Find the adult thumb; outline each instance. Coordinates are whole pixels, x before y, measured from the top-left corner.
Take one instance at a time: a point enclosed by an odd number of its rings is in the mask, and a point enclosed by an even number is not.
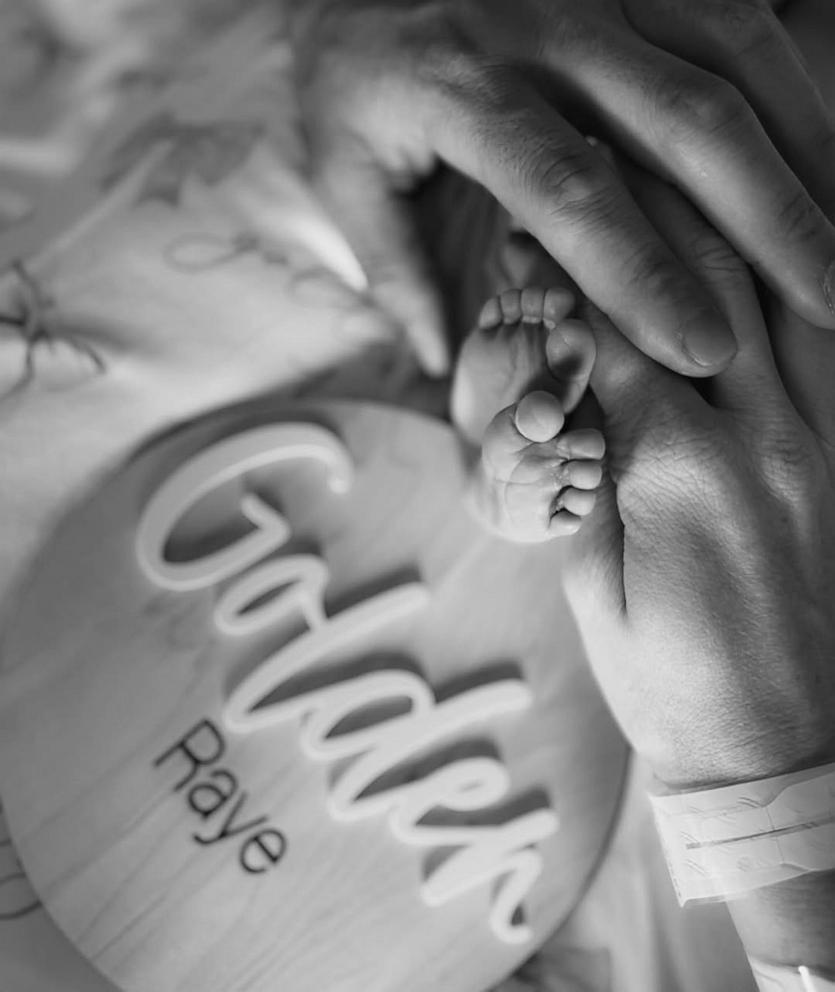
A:
[[[379,164],[355,151],[336,150],[329,153],[312,169],[314,189],[351,246],[367,278],[369,293],[378,305],[402,327],[422,367],[428,374],[438,376],[448,372],[450,358],[446,340],[442,305],[427,260],[403,196],[394,189],[390,179]]]

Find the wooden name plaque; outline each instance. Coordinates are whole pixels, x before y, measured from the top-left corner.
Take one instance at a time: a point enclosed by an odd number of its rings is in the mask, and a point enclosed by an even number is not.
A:
[[[219,414],[156,441],[64,518],[5,616],[0,683],[0,780],[10,828],[33,886],[58,924],[89,960],[126,992],[419,992],[483,992],[531,954],[573,907],[601,855],[619,797],[626,751],[587,670],[559,580],[563,545],[515,546],[484,533],[465,507],[466,474],[458,442],[448,426],[415,414],[368,404],[333,402],[278,406],[263,403]]]

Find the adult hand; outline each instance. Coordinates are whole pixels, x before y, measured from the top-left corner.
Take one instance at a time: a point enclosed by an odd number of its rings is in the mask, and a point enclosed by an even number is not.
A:
[[[427,369],[441,372],[448,362],[429,262],[418,245],[404,196],[442,160],[480,182],[525,225],[640,350],[674,370],[704,376],[726,366],[735,350],[731,332],[706,291],[669,249],[600,154],[585,141],[582,133],[597,132],[678,185],[794,310],[820,325],[835,327],[829,287],[835,272],[835,232],[790,165],[826,207],[835,198],[835,130],[804,68],[765,0],[585,0],[413,0],[293,0],[291,11],[301,104],[316,185],[365,269],[373,296],[404,325]]]
[[[835,580],[835,422],[830,401],[806,396],[808,412],[801,417],[781,382],[752,281],[733,251],[677,193],[668,187],[652,191],[632,181],[638,200],[685,264],[709,286],[735,332],[740,350],[729,368],[700,387],[652,363],[618,333],[597,310],[591,317],[599,351],[591,386],[603,412],[612,487],[602,490],[598,504],[576,538],[567,589],[593,666],[611,706],[636,750],[647,759],[658,777],[673,787],[695,787],[764,777],[835,758],[835,616],[831,605]],[[793,389],[803,391],[800,367],[794,369]],[[774,331],[782,337],[792,332],[785,323]],[[831,369],[835,341],[828,341]]]

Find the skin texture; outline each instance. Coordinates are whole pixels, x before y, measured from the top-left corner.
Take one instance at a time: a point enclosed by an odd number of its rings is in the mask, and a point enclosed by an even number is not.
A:
[[[590,0],[580,5],[571,0],[416,0],[297,0],[291,9],[298,86],[315,185],[363,265],[373,297],[403,325],[428,371],[444,372],[449,362],[432,271],[412,224],[407,195],[443,161],[480,182],[532,232],[586,294],[640,350],[673,370],[701,377],[727,366],[735,349],[731,330],[706,288],[673,254],[603,156],[582,137],[595,132],[684,191],[789,306],[820,326],[835,327],[825,274],[835,259],[835,232],[816,204],[829,205],[835,196],[835,129],[813,83],[766,0]]]
[[[664,783],[678,790],[747,781],[835,760],[835,623],[832,616],[832,590],[835,586],[835,399],[831,386],[835,372],[835,347],[828,333],[803,321],[772,298],[763,317],[751,277],[732,250],[675,191],[632,169],[625,174],[630,188],[684,262],[702,277],[727,315],[741,347],[729,369],[698,386],[649,362],[591,305],[588,310],[599,354],[591,381],[605,428],[609,473],[594,510],[573,541],[567,589],[595,673],[626,735]],[[776,963],[803,964],[835,975],[835,872],[806,875],[731,901],[729,910],[749,955]]]
[[[763,0],[593,0],[426,2],[303,0],[295,18],[299,81],[315,182],[364,266],[371,292],[405,327],[427,368],[441,372],[447,361],[430,265],[416,240],[404,196],[443,161],[479,181],[533,233],[591,300],[588,311],[599,354],[591,385],[601,409],[579,408],[607,437],[610,477],[577,537],[568,589],[597,677],[632,744],[672,787],[702,786],[766,776],[835,758],[835,638],[830,591],[835,585],[835,418],[831,291],[825,276],[835,255],[831,224],[835,154],[832,123],[803,62]],[[813,876],[738,901],[732,913],[748,949],[759,956],[832,968],[835,891],[831,876]],[[638,171],[621,179],[581,134],[598,133],[670,185],[658,185]],[[766,324],[745,260],[769,288]],[[668,370],[701,376],[722,370],[700,386]],[[734,361],[728,327],[739,345]]]
[[[752,280],[732,251],[676,192],[634,172],[629,184],[679,255],[708,284],[735,331],[740,348],[732,366],[700,387],[649,362],[592,306],[588,314],[599,352],[590,383],[602,411],[611,484],[598,494],[598,506],[575,540],[576,563],[567,585],[594,666],[609,701],[633,744],[669,786],[683,787],[749,780],[816,763],[835,753],[835,665],[835,626],[831,618],[831,590],[835,585],[835,505],[831,497],[835,472],[835,436],[820,433],[826,418],[811,422],[799,414],[781,381]],[[771,329],[776,336],[790,335],[797,318],[788,315]]]

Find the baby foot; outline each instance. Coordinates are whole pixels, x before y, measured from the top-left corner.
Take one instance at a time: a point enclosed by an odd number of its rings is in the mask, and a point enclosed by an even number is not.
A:
[[[481,460],[473,481],[472,494],[477,514],[490,530],[516,542],[533,543],[575,533],[594,506],[597,490],[602,480],[605,443],[601,433],[593,428],[562,432],[565,418],[562,404],[550,393],[535,391],[503,410],[493,419],[484,437]]]
[[[546,344],[549,332],[566,319],[575,304],[571,291],[562,288],[545,290],[533,288],[508,290],[488,300],[482,309],[475,329],[465,341],[458,359],[451,395],[451,417],[459,432],[474,445],[480,445],[487,426],[498,411],[518,401],[526,393],[538,388],[554,391],[553,373],[549,371]]]
[[[472,496],[479,517],[493,531],[516,542],[540,542],[576,532],[594,506],[597,489],[602,479],[605,442],[599,431],[592,429],[563,431],[566,415],[576,408],[587,389],[596,351],[591,328],[582,320],[566,318],[547,328],[543,349],[548,376],[548,391],[537,389],[516,396],[492,418],[483,436],[481,459],[473,480]]]

